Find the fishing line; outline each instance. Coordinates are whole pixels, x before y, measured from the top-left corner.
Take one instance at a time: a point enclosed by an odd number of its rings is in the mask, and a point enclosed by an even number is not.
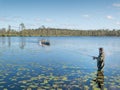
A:
[[[70,52],[73,53],[74,52],[78,54],[82,54],[82,55],[90,57],[94,57],[94,56],[84,52],[83,50],[83,52],[77,51],[75,51],[80,49],[77,49],[71,50],[65,49],[64,50],[69,52],[70,54]]]

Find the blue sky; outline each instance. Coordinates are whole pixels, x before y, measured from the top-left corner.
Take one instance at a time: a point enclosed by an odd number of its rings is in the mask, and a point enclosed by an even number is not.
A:
[[[11,24],[12,28],[16,28],[20,25],[19,24],[23,22],[25,24],[26,28],[38,28],[43,25],[44,25],[47,27],[59,28],[74,29],[80,29],[84,30],[93,29],[120,29],[120,0],[0,0],[0,28],[7,28],[9,24],[10,26]]]

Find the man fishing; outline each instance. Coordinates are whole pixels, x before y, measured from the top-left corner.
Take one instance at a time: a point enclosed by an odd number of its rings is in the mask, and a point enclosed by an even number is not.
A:
[[[104,66],[104,59],[105,57],[103,48],[99,48],[99,53],[98,57],[95,57],[93,56],[94,61],[96,58],[97,62],[97,66],[98,68],[97,73],[97,77],[94,79],[92,80],[95,81],[98,86],[99,89],[100,87],[100,90],[104,90],[104,74],[103,70]]]
[[[93,57],[94,61],[96,58],[97,62],[98,71],[103,71],[104,65],[104,59],[105,57],[103,48],[99,48],[99,53],[98,57]]]

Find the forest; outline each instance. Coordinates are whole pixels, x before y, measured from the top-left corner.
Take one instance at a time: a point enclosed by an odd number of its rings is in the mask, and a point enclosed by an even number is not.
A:
[[[77,30],[67,29],[51,28],[47,28],[44,26],[39,27],[41,28],[33,29],[26,29],[24,23],[21,23],[19,26],[19,30],[11,29],[11,28],[10,24],[7,29],[5,28],[0,29],[0,36],[5,36],[3,37],[8,36],[120,36],[120,30],[114,30],[116,29],[111,30],[107,29],[91,30]]]

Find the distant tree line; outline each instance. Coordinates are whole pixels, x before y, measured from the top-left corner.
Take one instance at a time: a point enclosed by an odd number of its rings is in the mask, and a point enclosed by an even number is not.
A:
[[[19,26],[19,30],[17,30],[11,29],[11,27],[9,24],[8,29],[4,28],[0,29],[0,36],[120,36],[120,30],[114,30],[116,29],[112,30],[107,30],[109,29],[105,30],[104,29],[98,30],[75,30],[63,29],[51,28],[47,28],[44,26],[41,27],[37,29],[25,29],[25,26],[22,22]]]

